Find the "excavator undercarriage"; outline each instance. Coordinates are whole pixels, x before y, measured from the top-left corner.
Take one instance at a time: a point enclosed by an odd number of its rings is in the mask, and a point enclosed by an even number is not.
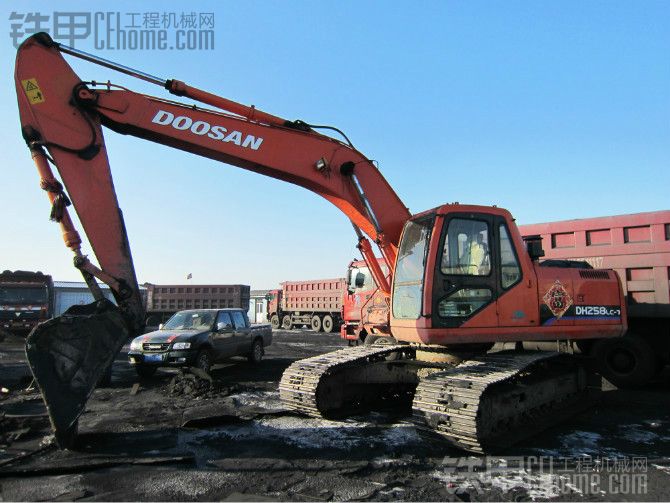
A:
[[[436,437],[464,450],[479,453],[504,448],[533,435],[572,414],[581,406],[587,405],[588,383],[587,372],[582,362],[575,356],[551,352],[523,352],[505,351],[478,356],[455,364],[438,364],[416,359],[418,346],[397,344],[364,346],[340,350],[295,362],[283,374],[279,387],[281,399],[288,408],[313,417],[337,418],[379,406],[390,405],[397,411],[411,403],[412,421],[421,433],[432,438]]]

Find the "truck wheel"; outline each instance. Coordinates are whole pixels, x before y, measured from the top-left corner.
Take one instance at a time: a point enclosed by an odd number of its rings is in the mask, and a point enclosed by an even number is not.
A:
[[[373,346],[395,345],[397,344],[397,340],[391,336],[378,335],[374,335],[370,334],[365,338],[364,345],[370,346],[375,345]],[[388,361],[393,361],[399,359],[400,355],[396,353],[391,353],[384,358]]]
[[[264,354],[264,349],[262,340],[256,339],[253,344],[251,353],[249,354],[248,359],[251,363],[257,364],[261,362]]]
[[[322,328],[322,324],[321,319],[318,315],[314,315],[311,320],[311,329],[316,332],[320,332]]]
[[[273,330],[276,330],[280,328],[280,321],[279,316],[275,314],[276,315],[272,315],[270,320],[271,326]]]
[[[153,376],[156,372],[158,367],[143,365],[135,365],[135,370],[139,377],[144,378],[149,378]]]
[[[364,344],[365,346],[378,345],[394,345],[398,343],[392,336],[374,335],[370,334],[365,337]]]
[[[591,355],[595,358],[597,369],[601,375],[618,387],[624,388],[641,386],[649,382],[655,374],[657,369],[657,360],[652,347],[643,339],[638,336],[633,335],[629,336],[600,340],[594,344]]]
[[[329,315],[325,315],[323,318],[322,325],[323,331],[326,333],[330,333],[333,331],[334,323],[333,318]]]
[[[291,318],[289,315],[285,315],[282,319],[282,328],[285,330],[290,330],[292,326]]]
[[[212,362],[211,353],[209,350],[204,349],[199,352],[196,357],[195,366],[200,369],[207,373],[209,373],[211,369]]]

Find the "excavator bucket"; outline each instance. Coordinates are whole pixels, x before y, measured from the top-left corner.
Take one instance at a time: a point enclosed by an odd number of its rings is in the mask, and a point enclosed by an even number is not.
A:
[[[76,437],[78,421],[93,390],[123,345],[131,335],[123,314],[120,309],[106,298],[91,304],[73,306],[61,315],[35,327],[27,338],[26,353],[28,361],[47,408],[57,443],[62,448],[71,447]]]

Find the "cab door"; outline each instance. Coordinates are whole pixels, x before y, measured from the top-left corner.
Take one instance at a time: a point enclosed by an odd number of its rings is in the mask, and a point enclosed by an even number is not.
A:
[[[251,331],[248,320],[244,315],[242,311],[233,311],[232,316],[235,329],[235,339],[236,353],[237,355],[249,352],[251,348]]]
[[[236,355],[236,337],[234,325],[229,312],[225,311],[219,311],[216,322],[215,331],[213,337],[214,345],[218,358],[224,358]]]
[[[480,213],[451,213],[445,215],[439,245],[433,285],[433,300],[432,313],[433,327],[448,327],[453,328],[465,326],[469,328],[497,326],[496,302],[498,295],[498,280],[494,269],[496,248],[494,229],[494,215]]]
[[[499,295],[497,305],[499,327],[516,327],[539,326],[539,317],[537,297],[537,284],[532,266],[529,262],[527,252],[525,248],[518,249],[515,245],[511,230],[503,217],[496,217],[494,230],[498,253],[495,258],[499,285]]]

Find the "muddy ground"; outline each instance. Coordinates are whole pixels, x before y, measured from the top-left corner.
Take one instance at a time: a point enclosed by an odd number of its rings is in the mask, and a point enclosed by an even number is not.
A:
[[[23,390],[31,383],[20,340],[9,338],[0,344],[0,392],[0,500],[120,501],[223,500],[427,500],[470,501],[481,500],[670,500],[670,379],[641,390],[625,391],[609,387],[589,409],[564,423],[493,457],[469,456],[437,441],[422,439],[404,415],[380,410],[339,422],[301,417],[285,411],[278,400],[277,383],[283,371],[293,360],[345,347],[339,336],[303,331],[277,331],[261,365],[255,366],[240,358],[212,370],[213,384],[180,376],[174,371],[161,371],[151,380],[139,380],[122,352],[113,366],[113,386],[96,390],[81,419],[78,448],[64,452],[51,447],[48,421],[37,393]]]

